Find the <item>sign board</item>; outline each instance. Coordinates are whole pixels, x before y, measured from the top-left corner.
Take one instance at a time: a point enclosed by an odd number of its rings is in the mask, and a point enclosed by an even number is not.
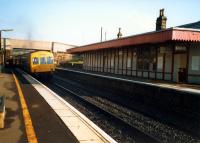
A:
[[[157,65],[157,69],[162,69],[163,67],[163,57],[158,57]]]
[[[178,51],[186,51],[186,47],[184,46],[175,46],[175,50]]]
[[[200,56],[192,56],[192,70],[197,70],[195,71],[200,70]]]

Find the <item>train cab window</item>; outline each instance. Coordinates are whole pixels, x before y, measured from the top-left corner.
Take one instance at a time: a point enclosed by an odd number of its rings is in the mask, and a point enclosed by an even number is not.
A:
[[[46,64],[46,58],[44,57],[40,57],[40,64]]]
[[[53,58],[51,57],[47,57],[47,64],[53,64]]]
[[[33,64],[39,64],[39,59],[37,58],[33,58]]]

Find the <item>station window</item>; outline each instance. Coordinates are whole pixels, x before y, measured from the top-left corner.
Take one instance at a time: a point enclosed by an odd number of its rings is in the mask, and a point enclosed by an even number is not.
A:
[[[33,64],[39,64],[39,59],[37,58],[33,58]]]
[[[53,64],[53,58],[51,57],[47,57],[47,64]]]
[[[150,71],[148,70],[152,71],[156,70],[156,48],[152,47],[146,47],[138,49],[137,54],[137,69],[142,70],[146,70]]]
[[[44,57],[40,57],[40,64],[46,64],[46,58]]]

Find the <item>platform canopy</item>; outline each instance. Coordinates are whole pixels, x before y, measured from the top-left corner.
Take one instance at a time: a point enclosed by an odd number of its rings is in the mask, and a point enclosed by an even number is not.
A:
[[[66,51],[71,54],[80,53],[88,51],[104,49],[111,48],[120,48],[128,46],[140,45],[145,44],[152,44],[161,43],[169,41],[177,41],[196,42],[200,42],[200,30],[198,29],[189,28],[179,27],[172,27],[174,28],[169,28],[165,30],[157,31],[150,32],[136,35],[131,36],[118,39],[97,43],[92,44],[78,47],[69,49]]]

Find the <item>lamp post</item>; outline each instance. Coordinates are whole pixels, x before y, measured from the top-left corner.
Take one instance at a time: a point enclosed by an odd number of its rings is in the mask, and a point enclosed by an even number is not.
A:
[[[13,31],[13,29],[2,29],[4,30],[0,30],[0,49],[2,56],[2,60],[3,66],[5,61],[5,56],[7,55],[5,55],[6,47],[5,45],[3,50],[2,47],[2,32],[6,32]],[[4,42],[4,44],[5,44],[5,43]]]

